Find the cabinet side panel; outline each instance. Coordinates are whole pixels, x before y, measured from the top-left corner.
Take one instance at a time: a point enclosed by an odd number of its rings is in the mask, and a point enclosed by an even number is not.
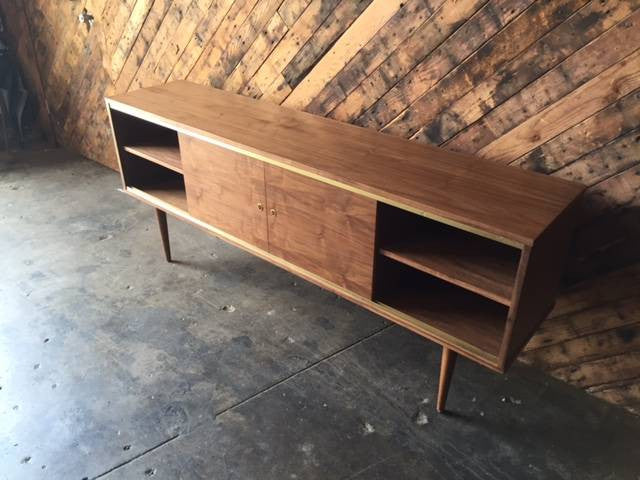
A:
[[[356,293],[371,299],[372,287],[376,212],[376,201],[271,165],[266,165],[269,232],[269,249],[271,253]]]
[[[116,158],[118,163],[118,168],[123,188],[126,188],[126,184],[124,176],[123,169],[121,154],[124,150],[122,148],[122,144],[118,134],[119,133],[116,129],[116,122],[114,119],[114,111],[113,113],[110,106],[106,101],[105,106],[108,116],[111,133],[114,146],[116,154]]]
[[[265,211],[264,163],[180,133],[179,139],[189,213],[198,219],[265,250],[267,249],[267,225]]]
[[[567,208],[531,247],[525,247],[519,269],[517,282],[506,328],[500,355],[500,360],[504,368],[508,367],[531,337],[541,322],[545,320],[553,307],[566,262],[566,257],[576,217],[576,202]]]

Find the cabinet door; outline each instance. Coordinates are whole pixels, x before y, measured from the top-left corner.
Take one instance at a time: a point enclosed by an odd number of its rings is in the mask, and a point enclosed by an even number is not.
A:
[[[371,298],[374,249],[376,201],[372,200],[295,173],[270,165],[265,165],[268,204],[269,248],[271,253],[325,279],[366,297]]]
[[[267,224],[265,208],[264,163],[224,148],[213,145],[181,134],[179,138],[189,213],[196,218],[227,233],[267,251]]]

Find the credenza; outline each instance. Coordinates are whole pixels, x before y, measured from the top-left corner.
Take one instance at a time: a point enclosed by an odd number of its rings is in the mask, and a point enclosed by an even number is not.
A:
[[[581,184],[497,164],[471,155],[452,152],[204,86],[181,81],[106,98],[125,193],[155,208],[167,262],[171,259],[166,213],[200,228],[366,308],[443,346],[436,410],[443,411],[455,361],[458,353],[495,371],[505,371],[552,308],[577,212],[578,201],[584,188]]]

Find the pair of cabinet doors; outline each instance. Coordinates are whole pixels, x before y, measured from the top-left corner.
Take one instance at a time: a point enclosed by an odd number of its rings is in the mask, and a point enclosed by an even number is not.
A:
[[[180,146],[189,213],[196,218],[252,245],[358,294],[371,299],[375,235],[376,201],[194,138],[180,133]]]

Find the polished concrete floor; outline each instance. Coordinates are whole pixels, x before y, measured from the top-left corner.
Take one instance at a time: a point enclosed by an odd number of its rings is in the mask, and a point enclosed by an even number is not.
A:
[[[523,366],[515,366],[507,376],[499,376],[465,360],[459,361],[450,394],[450,414],[436,415],[434,405],[440,351],[436,346],[341,299],[187,225],[169,220],[175,264],[165,263],[153,211],[118,192],[119,178],[114,172],[59,149],[0,155],[0,480],[9,479],[293,479],[640,479],[640,419]]]

